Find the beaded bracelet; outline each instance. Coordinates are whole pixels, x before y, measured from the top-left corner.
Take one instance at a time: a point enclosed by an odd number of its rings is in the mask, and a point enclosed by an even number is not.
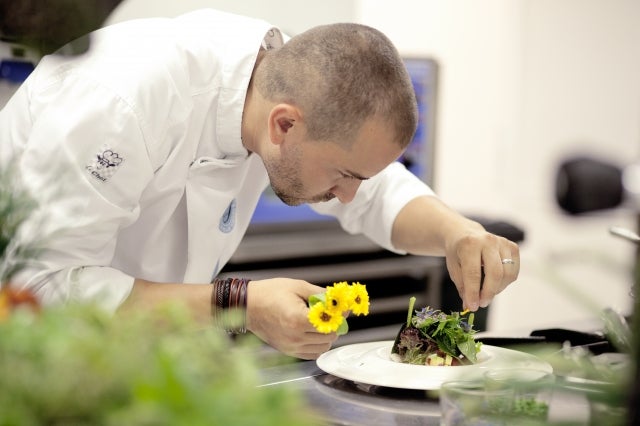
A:
[[[247,285],[251,279],[239,278],[228,278],[224,279],[214,279],[211,297],[211,304],[212,316],[216,325],[220,325],[227,333],[234,334],[242,334],[246,333],[246,316],[247,294]],[[231,316],[231,322],[228,313],[231,311],[242,311],[243,318],[239,325],[237,320],[232,320],[238,317]]]

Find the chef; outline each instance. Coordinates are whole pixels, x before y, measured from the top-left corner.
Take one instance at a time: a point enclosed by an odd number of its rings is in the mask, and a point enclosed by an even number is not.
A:
[[[36,238],[43,248],[36,260],[12,280],[12,285],[32,290],[44,305],[76,302],[97,304],[112,313],[150,307],[172,300],[185,302],[197,320],[236,332],[249,331],[284,353],[311,360],[330,348],[337,335],[318,333],[307,320],[307,298],[323,289],[303,280],[280,278],[250,281],[239,277],[222,280],[215,278],[241,241],[261,193],[268,185],[288,205],[308,203],[318,212],[335,216],[347,233],[363,233],[384,248],[400,253],[446,256],[447,267],[466,308],[475,310],[486,305],[519,275],[518,245],[484,230],[481,226],[446,207],[426,185],[395,161],[407,147],[417,126],[417,111],[412,85],[396,49],[381,32],[359,24],[336,24],[318,27],[287,40],[277,28],[258,20],[204,8],[178,17],[134,20],[104,28],[91,34],[91,50],[77,57],[46,56],[0,113],[0,159],[3,167],[12,166],[21,182],[40,202],[21,237],[26,241]],[[241,308],[245,319],[239,324],[226,324],[222,315],[228,308]],[[481,267],[486,275],[481,287]]]

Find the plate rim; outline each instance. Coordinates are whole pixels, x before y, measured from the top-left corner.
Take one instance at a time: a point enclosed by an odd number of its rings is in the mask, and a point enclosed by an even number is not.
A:
[[[370,354],[388,346],[390,350],[394,340],[383,340],[351,344],[332,349],[320,355],[316,361],[316,365],[324,372],[340,378],[364,384],[403,389],[426,390],[438,390],[444,381],[459,378],[464,375],[464,380],[474,376],[480,376],[483,371],[500,364],[500,358],[512,357],[519,358],[524,361],[533,361],[538,364],[534,367],[550,372],[554,372],[551,364],[531,354],[491,345],[483,345],[483,349],[488,349],[490,358],[479,364],[449,367],[439,366],[420,366],[409,364],[398,363],[391,360],[382,358],[376,359]],[[394,369],[397,374],[412,372],[414,376],[410,379],[406,380],[389,379],[389,375],[364,378],[354,370],[363,366],[366,362],[360,361],[360,365],[340,363],[339,356],[345,352],[354,352],[349,356],[356,362],[366,355],[375,364],[393,363]],[[421,371],[441,372],[446,371],[457,372],[444,379],[434,372],[434,377],[426,377],[421,374],[415,375],[415,368],[430,369]]]

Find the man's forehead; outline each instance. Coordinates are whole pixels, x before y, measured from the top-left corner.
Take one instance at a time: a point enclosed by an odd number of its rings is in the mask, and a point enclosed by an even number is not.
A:
[[[368,178],[378,173],[387,166],[398,159],[406,149],[399,146],[393,139],[395,135],[389,127],[378,121],[370,122],[365,124],[355,139],[349,150],[349,165],[345,166],[345,170],[348,170],[354,177],[361,178]]]

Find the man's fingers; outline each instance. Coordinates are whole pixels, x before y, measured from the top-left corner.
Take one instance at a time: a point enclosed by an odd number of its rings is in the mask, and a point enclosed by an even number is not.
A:
[[[478,267],[476,268],[468,268],[468,270],[463,270],[463,296],[464,308],[475,312],[480,307],[480,289],[482,282],[482,269]]]
[[[298,351],[293,355],[298,358],[310,360],[318,358],[321,354],[326,352],[331,349],[332,343],[333,342],[329,343],[320,344],[312,345],[306,345],[303,347],[298,349]]]

